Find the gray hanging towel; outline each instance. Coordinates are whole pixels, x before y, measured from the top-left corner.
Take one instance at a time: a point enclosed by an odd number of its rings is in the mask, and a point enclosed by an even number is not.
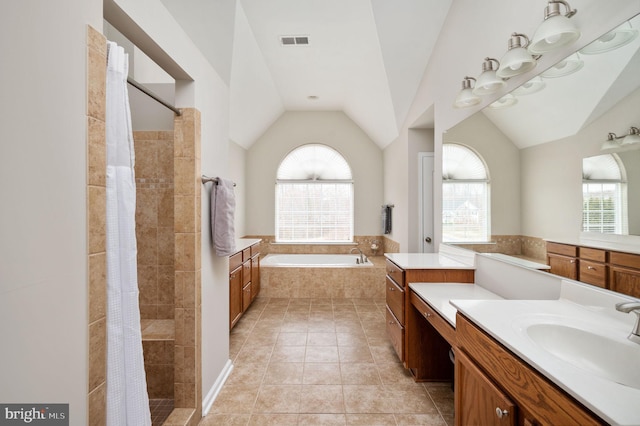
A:
[[[211,196],[211,224],[213,244],[217,256],[228,256],[236,252],[234,220],[235,206],[235,198],[233,186],[233,182],[229,180],[218,178],[217,184],[213,184]]]
[[[389,234],[391,233],[392,225],[392,207],[389,205],[383,205],[382,208],[381,216],[382,222],[382,229],[384,234]]]

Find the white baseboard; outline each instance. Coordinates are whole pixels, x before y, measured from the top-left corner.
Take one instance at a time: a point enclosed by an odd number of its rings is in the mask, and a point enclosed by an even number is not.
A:
[[[206,416],[210,410],[214,402],[234,367],[232,361],[228,360],[220,374],[215,382],[211,388],[206,394],[202,402],[202,417]]]

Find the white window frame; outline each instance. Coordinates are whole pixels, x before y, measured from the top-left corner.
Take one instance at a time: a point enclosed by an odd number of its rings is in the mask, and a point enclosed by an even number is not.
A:
[[[322,179],[321,175],[306,179],[277,179],[275,189],[275,237],[277,243],[303,243],[307,244],[346,243],[353,243],[354,229],[354,187],[352,179]],[[337,212],[329,209],[323,211],[324,205],[315,211],[316,215],[308,218],[317,222],[314,226],[309,226],[309,221],[305,226],[297,227],[304,232],[295,232],[295,223],[288,227],[282,226],[283,219],[282,202],[280,195],[282,190],[286,187],[292,188],[299,187],[305,191],[316,185],[320,187],[324,186],[328,188],[338,185],[348,187],[348,199],[349,205],[344,228],[348,228],[346,233],[341,233],[345,237],[338,239],[339,235],[334,233],[332,237],[323,232],[332,228],[331,220],[335,220],[335,216],[331,217]],[[333,151],[338,154],[349,168],[347,176],[351,177],[350,167],[342,155],[330,146],[318,144],[312,144],[316,146],[322,146]],[[314,210],[291,210],[291,214],[296,215],[313,214]],[[305,147],[302,145],[289,153]],[[285,235],[286,228],[292,231]]]
[[[486,178],[478,179],[457,179],[454,177],[447,177],[443,176],[442,185],[443,206],[442,225],[442,241],[452,243],[482,243],[490,241],[491,235],[491,197],[489,171],[485,161],[479,153],[470,147],[462,144],[454,143],[450,143],[450,145],[457,145],[473,153],[483,165]],[[483,201],[485,205],[485,217],[481,227],[470,237],[466,237],[467,232],[462,225],[457,230],[461,236],[452,237],[453,233],[451,230],[456,231],[456,228],[452,226],[458,218],[454,213],[450,214],[445,209],[447,203],[444,198],[449,191],[447,191],[447,186],[460,185],[469,185],[467,184],[481,185],[484,192]]]

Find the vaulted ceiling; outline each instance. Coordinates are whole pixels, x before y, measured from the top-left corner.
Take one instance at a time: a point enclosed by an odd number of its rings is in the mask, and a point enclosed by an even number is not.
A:
[[[284,111],[344,111],[379,147],[384,148],[398,136],[425,70],[452,0],[238,0],[232,12],[229,1],[194,0],[189,2],[162,0],[230,87],[230,139],[248,149]],[[308,38],[308,44],[282,45],[282,36],[300,36]],[[231,45],[218,42],[233,38]],[[233,17],[233,27],[228,20]]]

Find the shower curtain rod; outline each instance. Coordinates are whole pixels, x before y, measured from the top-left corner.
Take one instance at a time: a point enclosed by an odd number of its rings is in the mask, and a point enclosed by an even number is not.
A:
[[[158,102],[167,108],[171,110],[178,116],[182,115],[181,111],[163,100],[136,81],[129,77],[128,76],[127,82],[134,87],[145,94]]]

